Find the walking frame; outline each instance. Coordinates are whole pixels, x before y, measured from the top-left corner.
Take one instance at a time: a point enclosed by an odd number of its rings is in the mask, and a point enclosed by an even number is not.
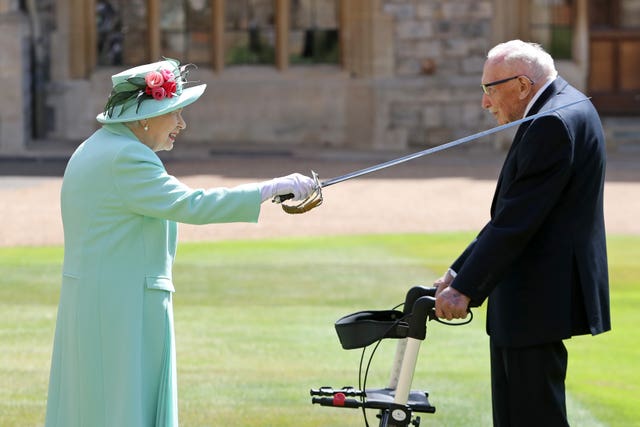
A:
[[[414,413],[435,413],[436,408],[429,403],[429,392],[410,390],[421,344],[426,338],[427,320],[435,320],[448,325],[458,325],[470,323],[472,315],[462,323],[452,323],[440,321],[435,315],[435,287],[415,286],[407,292],[403,310],[361,311],[343,317],[334,324],[343,349],[363,348],[363,359],[365,347],[377,342],[376,347],[384,339],[398,339],[395,356],[392,366],[389,384],[386,388],[374,389],[366,388],[366,374],[365,385],[360,385],[361,389],[350,387],[335,389],[327,386],[309,390],[314,404],[325,406],[348,408],[361,408],[364,415],[365,425],[369,426],[365,409],[378,409],[379,427],[406,427],[411,425],[418,427],[421,421],[419,416],[414,417]]]

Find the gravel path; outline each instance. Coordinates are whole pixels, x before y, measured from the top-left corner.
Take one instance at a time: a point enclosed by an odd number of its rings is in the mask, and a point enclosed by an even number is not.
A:
[[[373,233],[428,232],[463,230],[478,230],[487,220],[492,196],[504,153],[460,151],[454,154],[441,153],[325,188],[323,205],[303,215],[288,215],[277,206],[268,202],[263,205],[259,224],[223,224],[200,226],[180,225],[180,241],[194,241],[261,238],[279,236],[308,236]],[[58,245],[63,243],[62,228],[59,211],[59,194],[64,161],[31,163],[2,160],[0,164],[0,193],[3,227],[0,233],[0,246],[33,245]],[[327,152],[277,155],[223,154],[204,160],[167,158],[165,162],[168,170],[193,188],[233,185],[266,179],[296,171],[307,173],[312,168],[326,179],[388,160],[397,155]],[[607,185],[605,191],[605,213],[608,233],[640,234],[640,165],[636,155],[618,154],[609,156]]]

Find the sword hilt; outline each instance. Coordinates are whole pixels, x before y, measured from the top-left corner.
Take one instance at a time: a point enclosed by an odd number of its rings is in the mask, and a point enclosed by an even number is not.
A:
[[[289,194],[279,195],[275,196],[272,201],[275,203],[281,203],[283,202],[294,198],[294,194],[292,193],[287,193]]]
[[[292,192],[287,194],[277,195],[272,198],[272,202],[280,204],[288,200],[292,200],[295,196]],[[314,171],[312,169],[311,174],[311,175],[316,185],[316,191],[319,192],[322,187],[325,186],[323,182],[322,184],[319,180],[318,174]]]

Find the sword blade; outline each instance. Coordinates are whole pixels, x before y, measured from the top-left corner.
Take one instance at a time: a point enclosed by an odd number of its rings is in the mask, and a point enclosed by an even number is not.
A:
[[[324,188],[344,181],[404,163],[417,158],[422,157],[479,139],[486,136],[517,126],[523,123],[534,120],[540,117],[585,101],[591,98],[585,98],[580,100],[569,103],[505,124],[483,131],[434,147],[401,157],[382,163],[326,180],[321,182],[320,186]]]

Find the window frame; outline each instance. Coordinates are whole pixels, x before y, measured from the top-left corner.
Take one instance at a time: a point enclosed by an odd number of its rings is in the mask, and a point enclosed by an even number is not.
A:
[[[87,78],[98,65],[96,48],[97,32],[95,16],[96,0],[69,0],[69,16],[71,32],[69,39],[70,56],[69,61],[71,78]],[[291,0],[273,0],[275,13],[275,68],[281,71],[286,71],[290,67],[289,52],[290,12]],[[210,66],[216,72],[222,72],[225,68],[225,53],[224,46],[225,24],[225,2],[234,0],[208,0],[212,8]],[[146,60],[150,61],[161,56],[161,0],[146,0],[147,14],[147,33],[148,52]],[[339,46],[340,54],[338,66],[343,67],[344,63],[345,40],[344,33],[346,25],[345,15],[348,1],[342,0],[336,0],[338,9]]]
[[[569,0],[571,4],[567,5],[569,9],[569,26],[560,25],[554,22],[542,23],[535,22],[531,20],[533,15],[529,12],[534,6],[533,4],[535,0],[528,0],[526,4],[527,11],[526,13],[527,19],[525,32],[529,39],[533,34],[535,29],[539,29],[543,28],[550,32],[557,31],[563,28],[568,28],[571,33],[571,39],[569,45],[567,56],[563,56],[561,51],[554,51],[554,48],[562,47],[558,40],[554,40],[552,35],[549,36],[549,44],[543,46],[555,59],[562,60],[574,60],[575,54],[573,50],[577,29],[577,14],[578,6],[576,0]],[[549,12],[552,16],[555,12],[550,9],[554,6],[551,1],[546,0],[544,6]]]

